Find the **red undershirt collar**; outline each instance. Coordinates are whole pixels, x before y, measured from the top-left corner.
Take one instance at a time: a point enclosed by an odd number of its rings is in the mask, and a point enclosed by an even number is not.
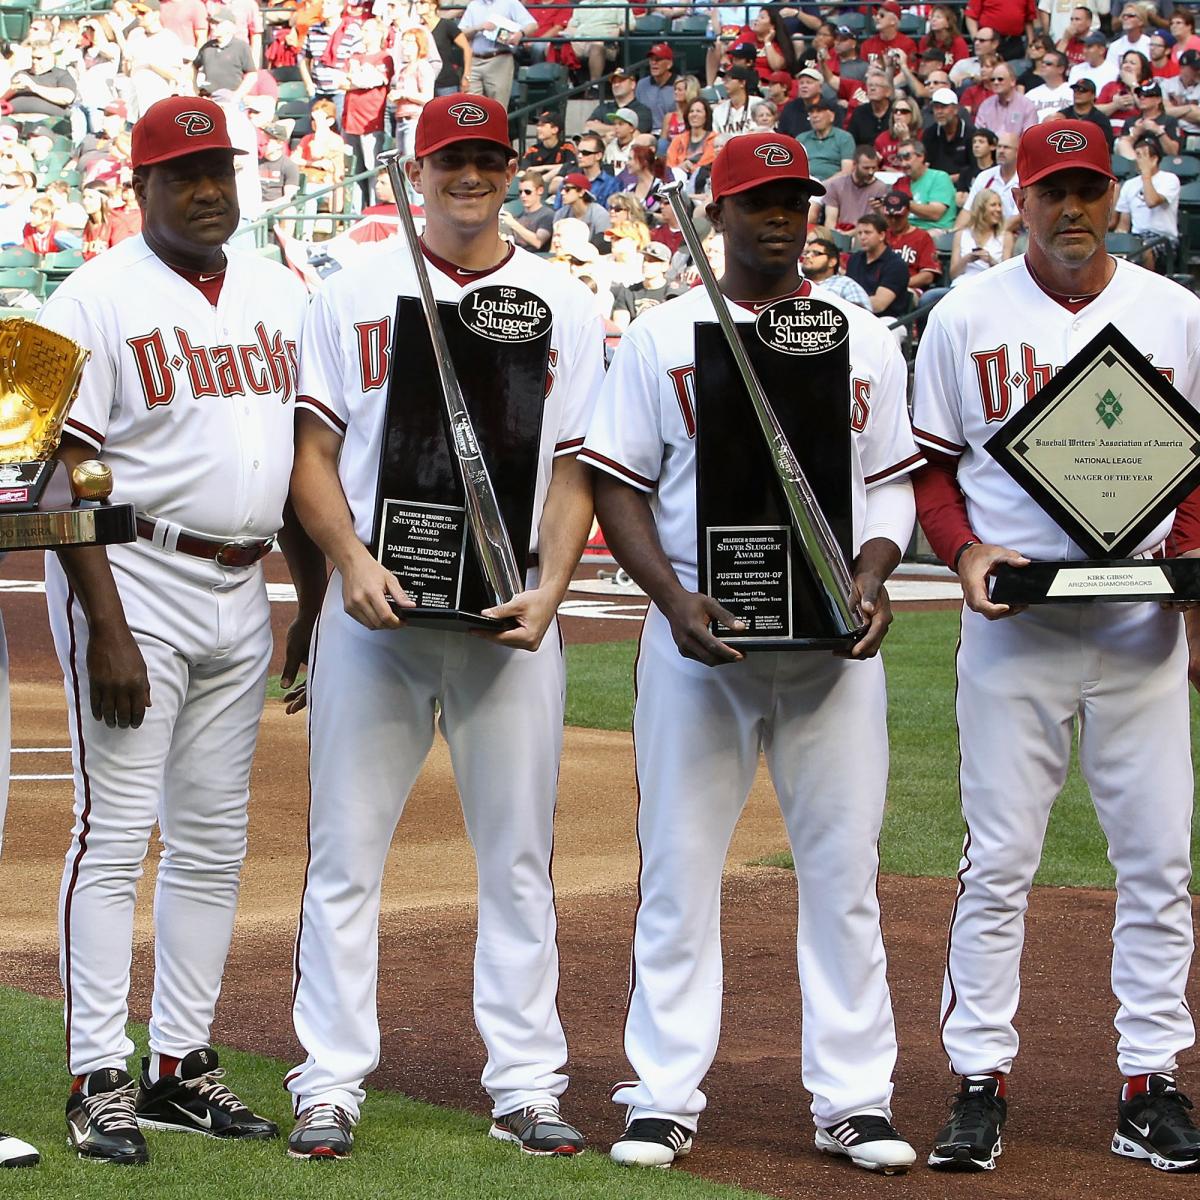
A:
[[[760,312],[766,307],[783,299],[806,297],[810,295],[813,289],[810,281],[805,279],[800,282],[799,287],[786,295],[756,302],[732,301],[738,306],[754,314]]]
[[[1096,293],[1083,296],[1075,296],[1056,292],[1043,283],[1034,271],[1026,257],[1025,266],[1031,278],[1040,290],[1062,307],[1073,313],[1080,312],[1102,293],[1112,281],[1111,276],[1102,289]]]
[[[510,244],[508,250],[503,259],[492,267],[476,270],[463,268],[441,257],[430,250],[422,240],[420,244],[423,255],[429,262],[454,282],[462,285],[485,277],[503,268],[510,260],[516,247]]]
[[[169,268],[197,289],[211,305],[215,307],[218,301],[226,275],[228,264],[218,272],[197,272],[174,266],[168,263]]]

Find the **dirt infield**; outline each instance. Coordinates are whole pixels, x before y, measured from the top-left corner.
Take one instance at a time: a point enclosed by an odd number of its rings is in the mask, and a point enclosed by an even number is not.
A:
[[[722,1050],[706,1084],[711,1104],[687,1170],[786,1197],[847,1196],[1057,1198],[1084,1194],[1164,1196],[1190,1186],[1109,1154],[1116,1086],[1108,979],[1112,896],[1103,892],[1040,888],[1031,904],[1022,1007],[1023,1052],[1011,1085],[1013,1111],[1002,1169],[990,1177],[942,1177],[921,1168],[905,1179],[879,1180],[813,1152],[806,1097],[799,1083],[799,997],[795,979],[795,891],[790,874],[746,864],[786,844],[769,789],[760,777],[735,838],[725,896],[726,1014]],[[371,1085],[482,1112],[487,1103],[477,1083],[483,1055],[469,1015],[473,943],[473,867],[452,787],[445,748],[439,743],[413,794],[393,848],[385,890],[381,997],[383,1064]],[[568,1111],[601,1147],[617,1132],[618,1112],[606,1099],[610,1085],[628,1074],[620,1046],[637,865],[633,831],[635,797],[627,736],[570,729],[564,756],[555,859],[563,975],[559,1002],[572,1050]],[[70,816],[70,782],[19,777],[69,772],[63,700],[39,594],[12,594],[2,602],[14,662],[15,775],[0,876],[6,904],[0,931],[0,982],[58,995],[54,911]],[[293,1061],[297,1053],[289,1020],[290,956],[305,856],[305,742],[303,725],[273,705],[265,718],[254,772],[250,850],[235,943],[218,1017],[217,1039]],[[881,891],[901,1049],[895,1101],[897,1122],[923,1150],[942,1117],[952,1085],[935,1033],[951,881],[884,878]],[[149,906],[144,899],[139,915],[133,1011],[142,1020],[147,1014]],[[635,633],[637,621],[588,621],[588,627],[609,626],[608,638]],[[361,1153],[370,1153],[372,1127],[369,1103],[361,1130]]]

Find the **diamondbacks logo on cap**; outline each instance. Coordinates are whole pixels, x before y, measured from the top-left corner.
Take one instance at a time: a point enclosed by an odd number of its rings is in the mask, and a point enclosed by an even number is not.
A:
[[[755,156],[760,158],[766,165],[776,167],[790,165],[794,160],[794,155],[783,145],[776,143],[768,143],[757,147],[754,151]]]
[[[1046,139],[1047,144],[1053,147],[1058,154],[1068,154],[1077,152],[1087,147],[1087,139],[1079,132],[1072,130],[1060,130],[1049,134]]]
[[[463,102],[450,107],[446,110],[455,120],[460,127],[470,127],[486,123],[488,115],[485,109],[475,103]]]
[[[212,132],[215,127],[214,121],[208,114],[194,110],[187,110],[176,115],[175,123],[181,126],[187,136],[191,137],[202,136]]]

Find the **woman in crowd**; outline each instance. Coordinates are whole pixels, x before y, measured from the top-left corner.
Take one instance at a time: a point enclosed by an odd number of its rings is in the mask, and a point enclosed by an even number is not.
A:
[[[826,80],[828,84],[830,75],[835,79],[840,75],[840,60],[835,50],[836,36],[836,28],[834,24],[827,21],[821,24],[812,36],[808,48],[797,53],[797,69],[814,65],[818,70],[827,71]]]
[[[676,107],[665,119],[662,131],[662,137],[672,141],[689,130],[689,117],[691,106],[699,99],[700,87],[699,80],[693,75],[682,75],[677,78],[674,85],[674,95]]]
[[[392,56],[383,50],[384,28],[379,21],[372,19],[363,23],[358,48],[347,60],[345,81],[346,93],[343,117],[343,131],[354,156],[352,173],[357,174],[375,167],[378,155],[383,146],[388,90],[394,67]],[[374,176],[360,181],[363,208],[374,203]],[[411,30],[401,37],[406,38],[423,30]]]
[[[658,155],[655,146],[637,144],[633,147],[628,168],[617,177],[621,192],[633,195],[643,206],[647,213],[657,212],[667,203],[661,191],[664,184],[676,178],[685,178],[682,171],[677,173],[668,166],[666,160]]]
[[[1014,234],[1004,228],[1003,206],[1000,195],[990,188],[984,188],[977,195],[971,207],[969,223],[954,233],[950,267],[951,287],[955,286],[1012,257],[1014,246]]]
[[[433,96],[437,73],[429,61],[429,35],[426,29],[416,27],[405,30],[400,38],[398,63],[394,76],[391,94],[394,103],[397,148],[402,155],[411,155],[417,120],[423,107]]]
[[[712,119],[711,108],[707,101],[696,97],[686,108],[686,129],[673,138],[667,150],[666,161],[669,167],[683,172],[690,179],[700,167],[710,165],[716,155],[715,136],[712,130]]]
[[[775,6],[760,8],[748,26],[744,27],[738,35],[736,44],[748,43],[754,45],[758,52],[755,67],[764,82],[774,70],[787,70],[790,74],[795,70],[796,52],[782,18]]]
[[[957,62],[970,56],[970,50],[966,41],[961,35],[957,15],[953,9],[945,5],[936,5],[929,12],[927,33],[919,39],[918,50],[921,54],[932,47],[943,52],[945,69],[949,69]]]
[[[332,101],[322,99],[314,102],[311,108],[313,132],[300,139],[294,157],[308,183],[310,191],[323,189],[331,184],[340,184],[345,177],[345,164],[348,147],[334,127],[336,119],[336,109]],[[321,208],[326,211],[341,211],[343,207],[342,192],[336,191],[320,200]]]
[[[89,187],[82,191],[82,202],[87,218],[82,231],[81,250],[84,259],[89,260],[108,248],[112,245],[112,227],[107,196],[101,188]]]
[[[778,121],[779,109],[773,100],[760,100],[752,111],[751,117],[753,132],[769,132],[774,130]]]
[[[910,140],[921,141],[922,128],[919,111],[914,100],[900,95],[893,104],[889,128],[877,137],[874,144],[879,156],[879,170],[900,172],[903,166],[897,157],[899,144]]]
[[[619,238],[630,238],[635,242],[639,251],[650,241],[649,219],[645,207],[635,194],[628,192],[619,192],[610,197],[607,203],[607,209],[611,224],[609,234],[605,235],[607,240],[611,242]]]
[[[456,21],[442,15],[435,0],[422,0],[419,7],[421,17],[433,43],[434,53],[430,57],[440,60],[440,70],[435,80],[434,91],[435,95],[453,94],[463,90],[463,84],[470,76],[472,53],[469,41],[462,32]]]
[[[1118,138],[1123,134],[1126,124],[1137,117],[1139,111],[1134,89],[1154,78],[1148,57],[1135,50],[1128,50],[1120,58],[1120,76],[1117,80],[1104,85],[1097,98],[1095,107],[1111,121],[1114,138]]]

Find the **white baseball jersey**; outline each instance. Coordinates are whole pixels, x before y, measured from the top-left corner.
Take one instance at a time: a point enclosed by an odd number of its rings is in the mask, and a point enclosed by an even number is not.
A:
[[[685,587],[697,585],[697,556],[695,495],[694,324],[717,319],[705,289],[698,288],[643,315],[627,331],[608,371],[580,459],[653,496],[652,502],[662,547]],[[855,555],[861,546],[867,488],[909,474],[922,459],[909,426],[905,400],[906,371],[902,356],[883,321],[824,290],[819,297],[841,308],[850,322],[852,455],[851,474]],[[754,309],[727,300],[730,313],[738,322],[752,322],[758,314]],[[799,295],[809,294],[810,286],[805,282]]]
[[[304,329],[298,406],[313,413],[344,438],[337,469],[360,539],[369,543],[373,530],[378,470],[397,295],[417,296],[418,288],[407,247],[399,238],[394,249],[370,261],[369,269],[343,271],[328,280],[314,302]],[[427,259],[427,268],[435,300],[456,302],[478,286],[513,286],[533,292],[551,307],[553,322],[530,550],[537,549],[537,531],[555,455],[577,452],[583,441],[603,366],[603,331],[592,294],[583,284],[522,249],[514,249],[501,265],[489,271],[467,272]]]
[[[986,293],[973,286],[945,297],[932,312],[918,350],[914,390],[913,424],[919,444],[959,458],[958,483],[964,494],[971,527],[982,541],[1017,549],[1031,558],[1046,560],[1082,558],[1084,553],[983,448],[985,442],[1105,326],[1112,322],[1186,396],[1195,400],[1200,374],[1200,301],[1177,285],[1130,262],[1116,259],[1116,273],[1102,294],[1074,314],[1047,294],[1030,275],[1022,255],[990,270],[978,281]],[[1135,554],[1161,544],[1172,526],[1173,512],[1144,537]]]
[[[225,282],[215,308],[194,286],[157,258],[140,235],[129,239],[75,271],[50,297],[37,319],[92,350],[65,430],[95,448],[114,473],[113,502],[134,501],[140,511],[211,536],[264,537],[279,530],[290,478],[293,407],[297,369],[297,339],[307,302],[306,290],[289,271],[256,255],[228,250]]]

